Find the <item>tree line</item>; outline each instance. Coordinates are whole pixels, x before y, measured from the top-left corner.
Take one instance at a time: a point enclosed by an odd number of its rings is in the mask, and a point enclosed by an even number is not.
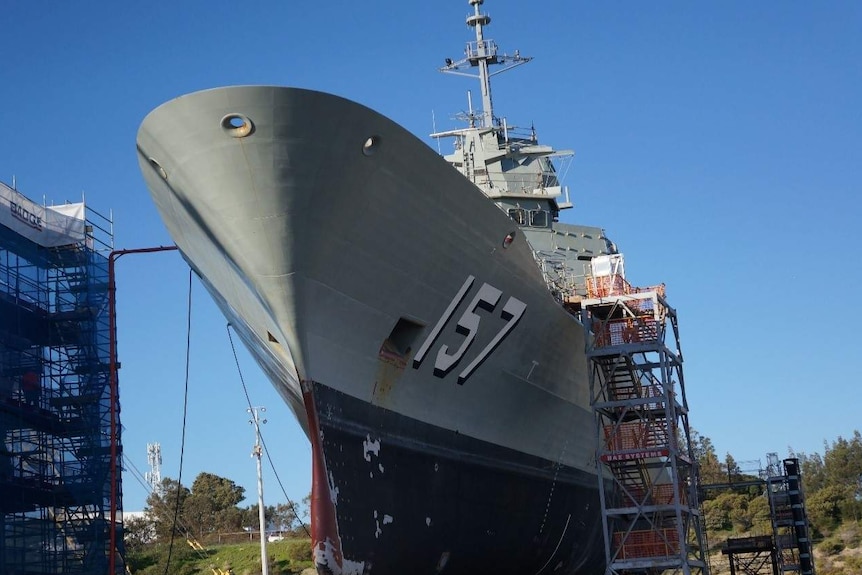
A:
[[[154,543],[169,541],[172,536],[200,541],[211,539],[213,535],[246,531],[255,532],[259,531],[259,517],[258,504],[240,508],[239,503],[245,499],[245,489],[229,479],[207,472],[201,472],[189,488],[170,478],[163,479],[159,487],[147,497],[144,517],[130,518],[124,522],[125,544],[130,550]],[[306,534],[301,518],[307,515],[308,498],[305,498],[301,509],[285,504],[264,507],[267,530],[290,534]]]
[[[789,452],[791,456],[799,459],[807,514],[815,536],[821,538],[827,536],[845,522],[859,522],[862,517],[862,436],[857,429],[850,440],[840,437],[830,444],[824,441],[824,455]],[[710,439],[692,431],[692,447],[699,464],[701,486],[728,485],[722,489],[706,489],[701,492],[705,525],[709,531],[734,530],[741,532],[755,531],[761,533],[771,533],[771,526],[768,500],[763,495],[763,488],[754,484],[757,476],[742,472],[730,453],[720,460]],[[734,483],[744,485],[733,488]]]

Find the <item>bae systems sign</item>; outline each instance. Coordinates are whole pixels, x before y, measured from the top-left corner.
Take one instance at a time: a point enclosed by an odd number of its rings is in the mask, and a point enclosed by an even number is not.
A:
[[[17,203],[10,201],[10,207],[13,217],[23,222],[30,227],[40,231],[42,231],[42,218],[34,213],[26,209]]]

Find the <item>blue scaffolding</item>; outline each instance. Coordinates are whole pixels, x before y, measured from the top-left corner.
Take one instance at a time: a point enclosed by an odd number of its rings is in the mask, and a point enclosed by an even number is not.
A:
[[[0,573],[104,575],[109,572],[111,553],[122,558],[123,548],[111,549],[111,529],[117,542],[122,542],[119,403],[116,394],[111,394],[110,320],[108,301],[108,258],[113,242],[111,220],[81,205],[73,221],[75,232],[42,245],[35,232],[50,232],[50,220],[71,211],[37,206],[7,186],[0,184],[0,195],[8,203],[5,221],[0,219],[0,439]],[[112,482],[117,513],[118,521],[111,522]],[[113,416],[118,443],[112,451],[111,422]],[[114,575],[122,575],[124,562],[119,560]]]

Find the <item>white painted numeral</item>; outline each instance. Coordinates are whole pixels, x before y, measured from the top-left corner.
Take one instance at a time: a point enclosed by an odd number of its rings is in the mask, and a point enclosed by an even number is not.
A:
[[[413,367],[418,368],[427,352],[433,344],[442,329],[453,314],[457,307],[464,298],[475,279],[474,276],[470,275],[455,296],[431,332],[414,357],[413,362]]]
[[[478,329],[481,318],[473,312],[480,306],[489,311],[493,310],[500,298],[501,291],[488,284],[484,283],[458,322],[456,332],[466,336],[459,349],[452,354],[448,353],[448,345],[441,346],[435,362],[434,374],[440,377],[445,376],[461,359],[474,340]]]
[[[502,295],[502,291],[484,282],[457,323],[456,332],[464,336],[464,340],[458,349],[450,354],[448,345],[441,345],[435,360],[434,375],[443,378],[459,363],[476,338],[481,320],[476,312],[480,307],[490,313],[495,309]],[[502,311],[502,318],[507,322],[471,363],[459,374],[457,383],[462,385],[496,348],[518,323],[527,308],[526,304],[514,297],[509,297]],[[444,312],[419,349],[413,359],[413,369],[418,369],[430,349],[474,283],[475,277],[471,275],[467,279]]]
[[[457,383],[462,385],[472,373],[490,354],[501,342],[522,317],[526,307],[525,303],[511,296],[507,301],[502,311],[503,318],[508,320],[501,330],[471,363],[459,374]]]

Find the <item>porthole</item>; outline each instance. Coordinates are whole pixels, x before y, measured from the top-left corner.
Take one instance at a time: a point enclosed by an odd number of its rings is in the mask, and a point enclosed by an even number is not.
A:
[[[235,113],[224,115],[221,121],[221,127],[230,137],[241,138],[249,135],[254,131],[254,126],[251,120],[247,117],[241,114]]]
[[[503,248],[508,248],[514,240],[516,236],[516,231],[511,231],[504,239],[502,245]]]
[[[379,149],[380,143],[380,137],[375,135],[367,138],[363,145],[362,152],[365,156],[370,156],[374,154]]]
[[[149,158],[149,162],[152,168],[159,174],[162,179],[167,180],[168,178],[167,174],[164,168],[153,158]]]

